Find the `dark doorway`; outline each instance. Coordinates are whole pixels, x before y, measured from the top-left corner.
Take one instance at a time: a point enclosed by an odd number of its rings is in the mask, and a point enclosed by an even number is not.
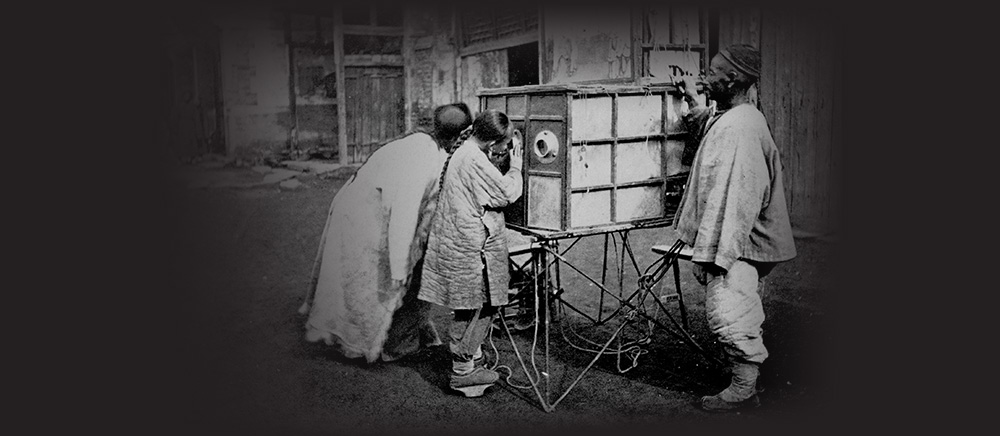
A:
[[[539,66],[538,43],[536,42],[515,46],[507,49],[508,63],[508,86],[514,86],[535,85],[539,84],[539,77],[538,72]]]

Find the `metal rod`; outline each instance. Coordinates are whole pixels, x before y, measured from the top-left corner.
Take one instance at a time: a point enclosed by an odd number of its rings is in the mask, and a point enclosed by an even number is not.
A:
[[[627,232],[622,232],[623,245],[628,251],[630,259],[632,263],[637,274],[641,274],[640,269],[635,258],[634,254],[628,241],[628,237]]]
[[[620,253],[620,257],[618,263],[619,292],[619,297],[623,296],[624,281],[623,283],[624,275],[624,260],[626,252],[625,247],[625,243],[623,235],[619,235],[622,239],[623,246]]]
[[[596,285],[603,291],[608,293],[612,296],[615,296],[604,285],[599,283],[584,272],[568,261],[563,257],[550,249],[545,249],[548,253],[552,255],[556,258],[564,263],[572,269],[576,271],[585,278]]]
[[[538,344],[539,330],[542,323],[539,310],[542,298],[541,292],[545,292],[544,284],[540,285],[538,283],[544,283],[544,278],[547,277],[547,271],[540,266],[544,264],[538,257],[544,256],[544,252],[539,252],[537,256],[532,256],[538,267],[539,274],[543,281],[537,281],[533,284],[534,296],[533,300],[534,316],[534,324],[532,340],[531,355],[531,365],[536,375],[536,379],[540,381],[541,377],[536,360],[536,349]],[[547,403],[550,399],[550,395],[546,390],[545,397]]]
[[[572,244],[560,253],[565,255],[569,250],[573,248],[574,245],[581,239],[582,239],[582,236],[576,238]],[[558,262],[558,260],[552,260],[554,261],[550,262],[548,266],[552,266]],[[558,242],[554,240],[550,241],[556,246],[558,246]]]
[[[656,299],[658,305],[659,304],[673,324],[685,334],[680,337],[698,350],[709,359],[722,364],[718,359],[708,353],[692,338],[683,329],[666,311],[659,299]],[[634,309],[638,308],[629,302],[616,296],[605,288],[604,286],[599,284],[593,279],[574,265],[562,259],[565,263],[596,285],[598,285],[604,292],[608,292],[610,296],[618,299],[620,303]],[[643,314],[642,315],[666,330],[671,331],[665,324],[647,315]],[[549,251],[554,256],[561,258],[560,254]]]
[[[607,253],[609,235],[605,233],[604,238],[604,246],[602,268],[602,272],[601,283],[604,284],[606,283],[607,268],[608,252]],[[604,297],[604,293],[600,293],[599,297],[598,318],[600,320],[603,313]]]
[[[607,321],[614,318],[619,313],[624,309],[621,306],[615,310],[609,317],[604,320],[599,322],[598,325],[602,324]],[[643,290],[641,288],[632,292],[628,297],[623,300],[628,301],[633,300],[634,296]]]
[[[554,410],[554,406],[550,406],[537,387],[537,380],[533,380],[529,372],[519,351],[515,341],[507,326],[506,321],[502,313],[500,313],[500,316],[504,330],[507,334],[517,358],[522,368],[542,406],[543,410],[547,412]]]
[[[673,265],[675,284],[675,289],[678,296],[679,308],[681,313],[682,323],[685,329],[689,328],[685,304],[683,300],[683,295],[681,291],[679,266],[676,255],[673,259]]]
[[[555,275],[555,279],[556,283],[555,285],[556,289],[560,291],[562,290],[561,285],[560,265],[558,260],[554,261]],[[564,252],[568,252],[572,247],[574,245],[581,239],[577,238]],[[558,247],[558,243],[556,240],[554,243],[557,249]],[[550,285],[549,284],[548,280],[546,280],[546,286]]]
[[[550,388],[550,377],[549,375],[551,371],[550,364],[550,315],[549,294],[547,286],[547,281],[548,274],[546,267],[545,280],[543,281],[544,305],[545,321],[544,325],[545,343],[545,371],[543,374],[545,381],[546,400],[549,398]],[[544,250],[540,256],[545,256]],[[554,403],[551,407],[554,409]]]
[[[552,405],[553,408],[567,395],[590,369],[603,354],[625,326],[627,323],[623,322],[611,337],[596,354],[587,366],[577,377],[566,390]]]
[[[713,355],[709,353],[694,340],[683,327],[679,325],[675,319],[668,312],[659,299],[655,299],[656,303],[660,306],[661,309],[677,330],[678,330],[682,333],[678,333],[668,328],[661,322],[644,314],[643,315],[662,328],[678,336],[694,347],[703,354],[703,356],[720,365],[725,367],[725,363]]]
[[[599,320],[596,320],[571,304],[562,300],[561,299],[561,304],[562,304],[568,307],[572,310],[580,314],[596,325],[599,325]]]

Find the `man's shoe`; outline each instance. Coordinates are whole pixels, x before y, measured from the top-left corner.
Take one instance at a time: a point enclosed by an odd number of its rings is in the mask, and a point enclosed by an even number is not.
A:
[[[721,412],[743,410],[760,406],[759,397],[755,394],[748,398],[743,400],[726,399],[730,397],[725,390],[718,394],[711,396],[702,397],[699,405],[704,410],[711,412]]]
[[[453,373],[450,377],[450,388],[458,391],[467,397],[481,397],[484,393],[485,389],[493,385],[499,378],[499,374],[495,371],[477,365],[470,373],[463,375]]]
[[[759,406],[759,399],[757,395],[756,382],[759,375],[759,365],[755,363],[743,362],[735,362],[732,368],[731,384],[718,394],[701,398],[700,405],[702,409],[712,412],[723,411],[729,411]]]

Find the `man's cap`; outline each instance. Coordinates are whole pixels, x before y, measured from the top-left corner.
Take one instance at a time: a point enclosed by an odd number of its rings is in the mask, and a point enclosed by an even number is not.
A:
[[[738,70],[743,73],[756,79],[760,78],[761,57],[759,51],[752,46],[744,44],[735,44],[720,50],[719,54],[728,61]]]

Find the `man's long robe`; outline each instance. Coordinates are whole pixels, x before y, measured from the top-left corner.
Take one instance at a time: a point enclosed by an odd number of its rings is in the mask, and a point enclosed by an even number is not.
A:
[[[708,123],[694,160],[686,189],[674,223],[680,239],[693,248],[692,261],[709,267],[706,291],[706,308],[710,328],[731,356],[737,360],[761,363],[768,355],[762,340],[763,309],[759,293],[759,279],[774,263],[789,260],[796,255],[784,193],[780,157],[763,115],[752,105],[744,104],[712,117]]]
[[[792,259],[796,255],[784,192],[781,161],[779,154],[762,113],[751,105],[743,104],[717,115],[710,120],[694,160],[686,189],[675,220],[675,227],[681,239],[694,249],[693,261],[713,264],[727,270],[740,258],[761,262],[779,262]]]
[[[427,312],[429,306],[415,298],[419,283],[419,269],[411,276],[422,257],[426,244],[429,219],[435,208],[439,177],[448,154],[426,133],[415,133],[389,143],[374,152],[353,178],[335,196],[323,239],[322,260],[316,283],[315,296],[306,326],[308,340],[336,345],[347,357],[363,357],[371,363],[381,355],[385,361],[419,349],[422,330],[436,337]],[[393,280],[409,279],[409,289],[393,286]]]

